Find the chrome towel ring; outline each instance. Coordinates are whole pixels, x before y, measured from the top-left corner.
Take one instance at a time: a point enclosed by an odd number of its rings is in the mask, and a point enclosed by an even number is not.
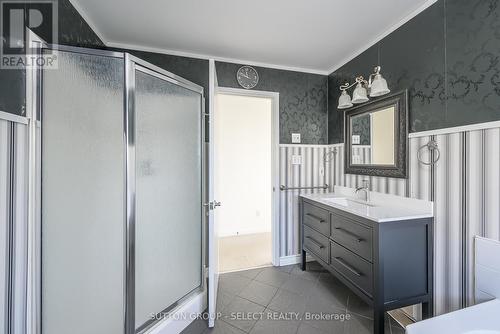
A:
[[[437,163],[439,161],[440,157],[440,150],[439,150],[437,142],[433,140],[430,140],[427,144],[423,145],[418,149],[417,154],[417,159],[421,164],[428,165],[433,165]],[[436,156],[433,160],[427,162],[422,160],[421,153],[424,148],[427,148],[432,154],[432,151],[436,151],[437,155]]]
[[[329,151],[324,155],[323,160],[323,161],[325,164],[331,161],[337,153],[337,148],[333,148],[333,150]]]

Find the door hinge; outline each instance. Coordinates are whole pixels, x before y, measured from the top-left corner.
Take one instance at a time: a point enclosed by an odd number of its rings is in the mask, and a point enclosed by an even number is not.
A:
[[[208,207],[209,210],[213,210],[217,207],[221,206],[221,202],[215,201],[215,200],[208,203],[206,203],[205,202],[204,207]]]

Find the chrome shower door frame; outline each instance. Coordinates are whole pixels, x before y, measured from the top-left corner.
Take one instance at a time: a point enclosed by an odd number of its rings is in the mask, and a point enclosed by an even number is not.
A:
[[[206,196],[206,176],[204,170],[207,160],[207,156],[205,144],[205,128],[204,124],[205,114],[205,103],[204,88],[183,78],[130,54],[125,53],[125,108],[127,155],[127,167],[126,171],[127,177],[127,236],[126,283],[127,287],[125,313],[125,334],[144,333],[160,322],[162,319],[152,319],[135,330],[135,234],[136,230],[135,209],[136,190],[135,186],[136,144],[135,125],[136,121],[135,98],[136,89],[135,82],[135,72],[139,71],[159,79],[185,88],[200,94],[200,123],[202,131],[200,135],[201,161],[201,176],[202,208],[200,220],[202,225],[201,246],[200,254],[201,258],[201,285],[190,292],[172,305],[163,310],[157,310],[161,314],[170,313],[199,293],[206,290],[205,270],[206,264],[206,208],[203,204]]]

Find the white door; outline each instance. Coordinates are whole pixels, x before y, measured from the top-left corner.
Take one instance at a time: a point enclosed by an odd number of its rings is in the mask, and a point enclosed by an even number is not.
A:
[[[216,80],[215,65],[214,59],[209,61],[209,150],[208,161],[209,159],[208,175],[209,187],[208,202],[208,252],[209,256],[208,259],[209,263],[208,272],[208,301],[209,323],[209,327],[213,327],[215,323],[215,318],[217,313],[216,304],[218,285],[219,259],[218,230],[217,226],[216,209],[221,204],[215,199],[214,178],[214,158],[216,153],[214,150],[214,125],[215,103]]]

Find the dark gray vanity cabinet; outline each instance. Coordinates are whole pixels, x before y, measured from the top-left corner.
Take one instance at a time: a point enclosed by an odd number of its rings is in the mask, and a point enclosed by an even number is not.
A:
[[[338,209],[301,197],[300,204],[302,259],[302,270],[305,270],[306,253],[311,256],[340,280],[361,298],[374,308],[374,333],[384,333],[384,312],[422,302],[423,318],[432,316],[433,310],[433,218],[410,219],[386,222],[378,222],[360,217]]]

